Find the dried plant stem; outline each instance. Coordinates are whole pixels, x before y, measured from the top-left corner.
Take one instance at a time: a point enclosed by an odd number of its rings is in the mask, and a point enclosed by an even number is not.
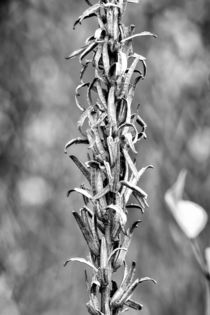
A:
[[[129,207],[140,208],[143,213],[147,204],[147,194],[137,184],[143,174],[150,166],[145,167],[138,171],[135,165],[136,143],[146,138],[146,125],[138,113],[132,113],[131,105],[134,95],[134,91],[139,80],[144,78],[146,73],[145,57],[133,52],[132,39],[138,36],[156,36],[149,32],[134,34],[134,27],[123,26],[122,19],[127,3],[132,2],[136,3],[139,1],[123,0],[102,0],[93,5],[88,1],[89,8],[83,12],[74,25],[80,24],[85,18],[96,17],[99,25],[94,34],[87,39],[85,45],[68,56],[68,60],[78,55],[82,68],[80,75],[80,83],[76,89],[75,101],[82,113],[78,123],[78,128],[83,137],[70,140],[65,147],[65,153],[73,145],[88,145],[87,153],[88,161],[84,162],[72,155],[69,156],[83,174],[88,182],[89,188],[82,184],[79,188],[69,189],[68,196],[73,192],[79,193],[84,201],[84,206],[79,212],[72,212],[87,244],[90,254],[89,259],[79,258],[68,259],[66,263],[77,260],[92,268],[92,276],[90,282],[86,271],[86,281],[90,299],[87,305],[89,313],[93,315],[116,315],[128,307],[138,310],[142,309],[142,305],[132,300],[131,297],[137,285],[145,281],[154,279],[146,278],[134,280],[135,268],[135,261],[129,269],[125,260],[134,230],[137,226],[139,221],[135,222],[130,228],[126,227],[128,211]],[[113,275],[120,267],[124,267],[124,277],[120,285],[113,280]],[[87,89],[87,106],[81,105],[79,101],[79,91],[85,88]],[[95,74],[90,82],[84,82],[85,72],[92,65]],[[129,206],[128,202],[132,193],[139,204]],[[83,126],[86,119],[89,127],[84,131]]]

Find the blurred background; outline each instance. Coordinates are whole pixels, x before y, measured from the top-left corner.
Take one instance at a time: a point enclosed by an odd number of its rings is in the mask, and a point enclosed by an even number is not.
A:
[[[76,264],[63,268],[63,262],[70,257],[87,255],[86,246],[70,212],[79,208],[77,193],[67,200],[65,191],[78,185],[84,180],[69,158],[63,154],[64,145],[70,139],[79,135],[75,124],[81,112],[75,107],[74,90],[79,81],[80,67],[77,58],[69,63],[64,57],[82,45],[86,37],[92,34],[95,27],[94,21],[86,21],[73,32],[72,27],[75,20],[87,6],[84,0],[50,0],[0,0],[0,9],[0,172],[0,303],[1,315],[80,315],[87,314],[85,303],[88,299],[85,289],[83,267]],[[144,176],[141,186],[148,192],[150,208],[144,214],[144,221],[136,232],[129,254],[129,260],[138,260],[137,275],[154,277],[159,285],[144,284],[136,290],[135,298],[145,305],[142,315],[204,315],[205,296],[203,280],[187,239],[176,224],[164,202],[164,193],[175,180],[181,168],[188,169],[185,197],[199,204],[209,211],[210,203],[210,111],[209,103],[210,89],[210,4],[209,0],[145,0],[139,5],[128,5],[125,24],[135,23],[137,33],[146,30],[158,34],[158,39],[136,38],[134,42],[135,51],[147,57],[148,76],[137,88],[134,105],[141,104],[141,115],[148,125],[148,140],[139,144],[138,167],[153,164],[156,168]],[[198,239],[202,249],[210,245],[210,223]],[[85,155],[85,148],[71,148],[74,154]],[[130,220],[134,220],[139,214],[131,209]],[[134,310],[128,314],[137,314]]]

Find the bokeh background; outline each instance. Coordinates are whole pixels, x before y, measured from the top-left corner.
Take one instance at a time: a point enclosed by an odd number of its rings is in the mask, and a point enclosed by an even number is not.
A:
[[[84,180],[69,158],[63,154],[64,145],[69,139],[78,136],[76,122],[80,114],[74,103],[74,90],[79,80],[80,65],[76,59],[69,63],[63,58],[82,45],[86,37],[92,34],[95,27],[94,22],[86,21],[73,32],[72,27],[74,21],[87,6],[84,0],[49,0],[0,0],[0,229],[0,315],[80,315],[87,314],[85,303],[88,299],[85,288],[83,268],[75,263],[63,269],[63,262],[70,257],[87,255],[86,246],[70,212],[79,208],[78,196],[73,194],[70,200],[66,198],[66,192],[70,187],[78,185]],[[125,19],[126,24],[135,23],[137,32],[148,30],[158,34],[158,39],[143,38],[134,40],[135,50],[148,58],[148,76],[137,88],[134,105],[141,103],[141,115],[148,125],[148,140],[139,144],[138,167],[153,164],[156,168],[146,175],[141,185],[149,194],[150,207],[146,212],[140,228],[136,231],[134,240],[129,252],[129,260],[138,260],[137,276],[150,276],[158,280],[158,285],[144,284],[136,290],[135,298],[144,304],[143,315],[204,315],[205,296],[203,280],[188,241],[174,221],[164,202],[164,192],[175,180],[181,168],[187,168],[186,197],[201,205],[208,211],[210,206],[210,84],[209,80],[210,66],[210,0],[145,0],[139,5],[129,5]],[[198,239],[202,249],[210,245],[210,228],[209,223]],[[84,157],[85,148],[72,148],[73,153]],[[134,220],[139,215],[131,209],[130,220]],[[137,314],[134,310],[128,314]]]

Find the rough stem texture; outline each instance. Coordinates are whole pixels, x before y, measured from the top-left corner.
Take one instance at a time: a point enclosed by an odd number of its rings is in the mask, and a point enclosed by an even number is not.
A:
[[[137,83],[146,76],[146,66],[145,57],[133,52],[132,41],[134,37],[143,36],[156,36],[150,32],[134,33],[134,25],[127,27],[123,25],[122,18],[128,2],[138,3],[138,0],[102,0],[95,4],[85,1],[89,6],[81,15],[75,23],[74,28],[85,19],[93,17],[99,23],[94,35],[87,38],[84,46],[70,54],[67,59],[78,56],[81,64],[80,83],[77,87],[75,95],[76,104],[82,112],[77,126],[82,136],[67,142],[64,152],[69,153],[70,147],[75,144],[87,146],[87,161],[81,161],[74,155],[69,156],[86,178],[87,184],[69,190],[68,196],[73,192],[79,193],[84,201],[84,206],[77,212],[72,212],[87,244],[90,254],[88,259],[80,258],[70,258],[64,265],[72,261],[78,261],[87,265],[90,270],[89,274],[85,270],[85,275],[89,298],[87,309],[91,315],[117,315],[128,307],[138,310],[142,310],[142,305],[132,300],[131,296],[138,285],[144,281],[153,280],[149,278],[134,279],[136,265],[135,261],[129,267],[125,260],[134,230],[137,226],[139,221],[133,223],[132,227],[127,227],[127,217],[130,208],[139,208],[143,213],[147,203],[147,193],[137,185],[144,173],[150,166],[137,170],[135,162],[137,152],[136,145],[139,141],[146,138],[146,125],[137,110],[134,114],[131,107]],[[119,285],[113,279],[113,275],[120,267],[124,268],[124,277]],[[94,76],[89,83],[85,79],[86,70],[90,67],[94,68]],[[80,104],[79,97],[82,89],[87,90],[86,105]],[[136,200],[137,204],[129,204],[129,200],[132,193]],[[83,128],[86,120],[88,128]]]

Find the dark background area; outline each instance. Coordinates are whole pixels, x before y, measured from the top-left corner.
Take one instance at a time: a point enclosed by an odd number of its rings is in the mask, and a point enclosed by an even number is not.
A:
[[[83,267],[76,264],[63,268],[63,263],[67,258],[77,256],[86,257],[87,249],[70,211],[79,209],[78,196],[73,194],[70,200],[66,198],[66,190],[78,185],[84,180],[68,157],[63,154],[64,145],[69,139],[80,135],[75,125],[80,113],[74,102],[74,90],[79,81],[80,66],[76,59],[69,63],[64,59],[70,52],[80,47],[97,26],[87,20],[73,32],[72,27],[74,21],[86,7],[85,1],[6,0],[0,2],[0,185],[0,305],[1,315],[78,315],[87,314],[85,303],[88,299],[85,289]],[[188,241],[175,223],[164,202],[164,193],[175,180],[181,168],[186,168],[188,172],[185,197],[199,204],[209,211],[210,203],[210,111],[209,103],[210,89],[209,75],[210,71],[210,0],[185,0],[181,1],[163,0],[146,0],[138,5],[128,5],[125,24],[135,23],[137,33],[146,30],[158,34],[158,39],[143,38],[134,40],[135,51],[147,57],[148,77],[137,87],[134,105],[141,104],[141,115],[148,125],[148,141],[139,143],[138,167],[153,164],[156,168],[144,176],[142,187],[148,192],[150,206],[146,211],[143,222],[137,231],[129,252],[129,260],[136,260],[138,265],[137,276],[152,276],[158,281],[158,285],[144,284],[136,290],[135,298],[144,304],[143,315],[204,315],[205,298],[203,281]],[[210,230],[209,223],[198,239],[202,249],[210,245]],[[76,155],[85,156],[85,147],[71,149]],[[134,209],[130,211],[130,221],[138,216]],[[135,311],[128,312],[135,315]]]

